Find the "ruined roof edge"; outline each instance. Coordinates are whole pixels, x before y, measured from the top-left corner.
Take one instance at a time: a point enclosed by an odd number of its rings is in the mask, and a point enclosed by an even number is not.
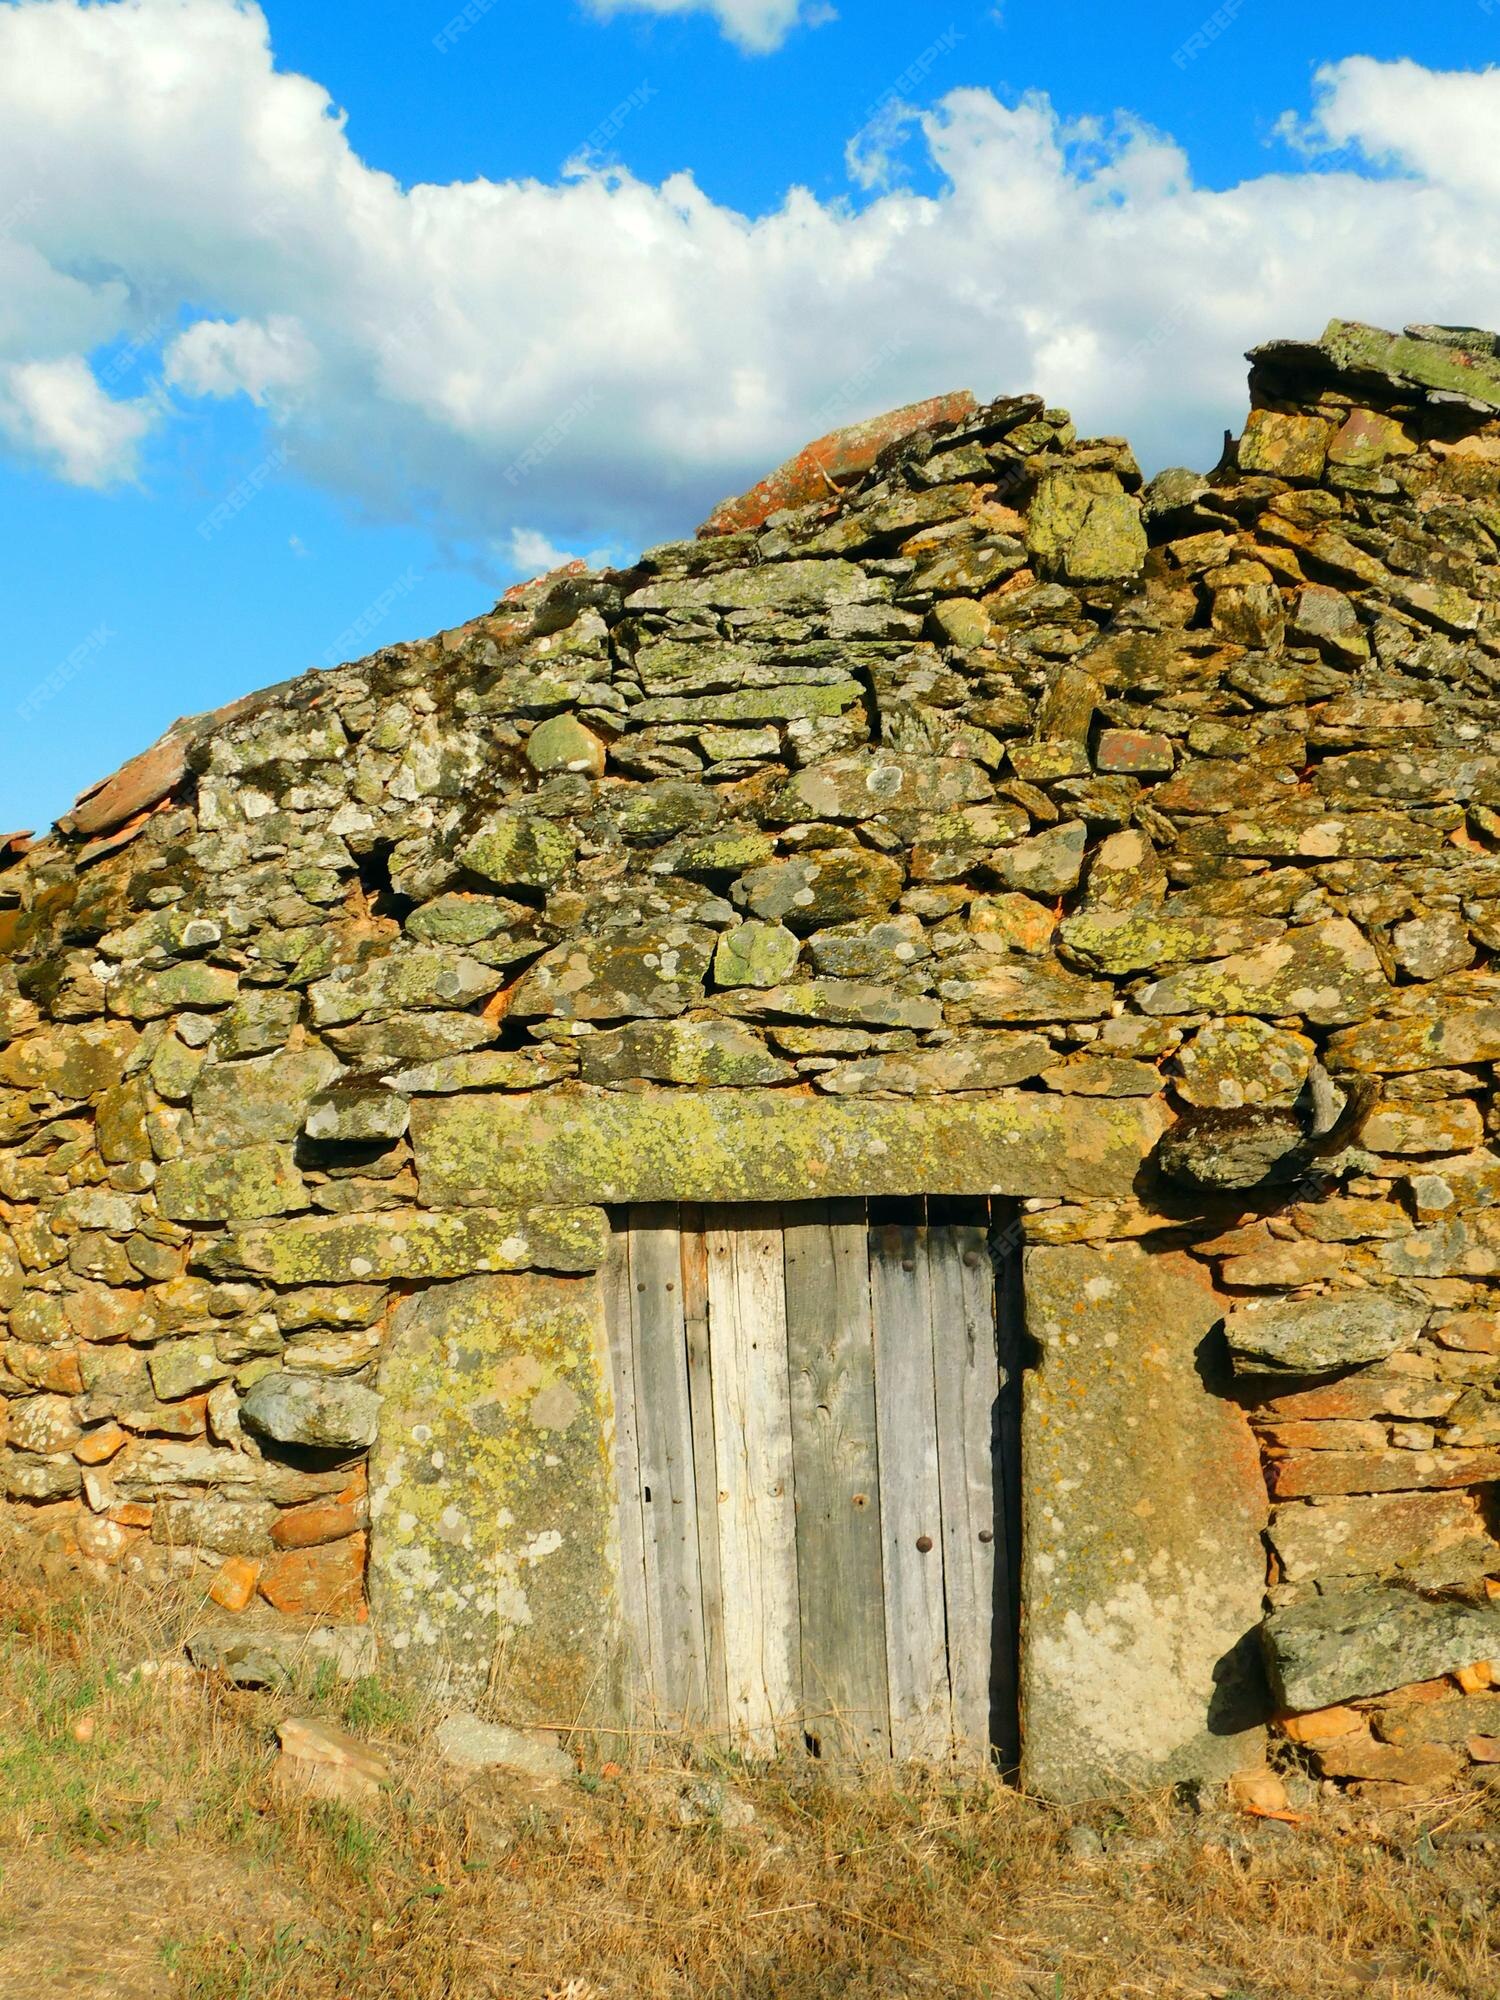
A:
[[[943,394],[829,433],[805,447],[746,493],[722,502],[696,532],[703,560],[756,559],[751,537],[783,515],[821,504],[835,521],[853,504],[867,479],[924,438],[961,438],[966,426],[993,427],[1043,410],[1042,399],[1034,394],[999,398],[981,407],[967,390]],[[1397,334],[1360,322],[1335,318],[1316,341],[1273,339],[1249,350],[1251,397],[1274,392],[1283,377],[1346,385],[1370,393],[1486,414],[1500,413],[1500,334],[1483,329],[1416,323]],[[233,723],[256,713],[279,697],[316,687],[324,670],[318,669],[252,692],[214,711],[179,719],[152,745],[82,793],[72,809],[58,819],[51,835],[81,842],[80,866],[127,841],[147,816],[175,797],[192,771],[193,750]],[[491,612],[437,637],[447,651],[481,627],[514,644],[544,634],[549,607],[560,599],[574,605],[586,580],[631,577],[659,566],[660,558],[681,543],[646,551],[632,570],[591,573],[579,562],[510,588]],[[0,838],[0,874],[35,849],[28,831]],[[1175,468],[1151,484],[1196,478]]]

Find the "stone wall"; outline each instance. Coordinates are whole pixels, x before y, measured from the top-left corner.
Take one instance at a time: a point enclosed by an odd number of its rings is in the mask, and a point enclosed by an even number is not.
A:
[[[690,541],[650,551],[633,571],[541,578],[469,625],[181,723],[38,843],[0,842],[0,1475],[8,1534],[55,1565],[182,1576],[222,1609],[204,1655],[255,1672],[290,1634],[362,1659],[367,1578],[386,1655],[501,1684],[533,1716],[604,1698],[610,1682],[613,1533],[601,1266],[606,1201],[990,1190],[1023,1196],[1039,1354],[1028,1403],[1027,1711],[1042,1783],[1074,1792],[1105,1772],[1182,1775],[1255,1719],[1259,1653],[1288,1730],[1325,1775],[1362,1784],[1433,1783],[1500,1751],[1487,1659],[1499,1658],[1500,1156],[1493,1148],[1500,1012],[1500,354],[1493,336],[1420,328],[1401,338],[1336,323],[1320,341],[1257,350],[1248,426],[1215,472],[1142,478],[1123,439],[1085,439],[1037,398],[945,398],[811,448]]]

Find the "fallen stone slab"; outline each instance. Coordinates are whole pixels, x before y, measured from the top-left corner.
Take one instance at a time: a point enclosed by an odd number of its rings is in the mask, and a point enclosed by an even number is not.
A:
[[[272,705],[290,684],[282,683],[237,699],[216,711],[178,719],[156,743],[133,758],[112,775],[87,789],[58,824],[61,831],[87,835],[107,834],[168,798],[186,777],[189,757],[197,743]]]
[[[177,723],[158,743],[125,764],[116,774],[84,793],[62,824],[67,829],[90,836],[110,832],[138,813],[146,810],[170,795],[185,776],[192,737]]]
[[[1462,1767],[1462,1757],[1450,1747],[1435,1745],[1394,1745],[1379,1741],[1364,1731],[1315,1747],[1311,1753],[1319,1773],[1325,1777],[1391,1783],[1429,1792],[1449,1787]]]
[[[552,1731],[522,1730],[487,1722],[470,1712],[460,1712],[445,1719],[436,1730],[435,1741],[440,1754],[448,1764],[467,1771],[499,1769],[534,1778],[559,1781],[573,1778],[576,1767]]]
[[[276,1778],[318,1796],[353,1806],[370,1802],[390,1780],[393,1773],[386,1759],[349,1733],[319,1718],[291,1717],[279,1724],[277,1732],[282,1752],[275,1765]]]

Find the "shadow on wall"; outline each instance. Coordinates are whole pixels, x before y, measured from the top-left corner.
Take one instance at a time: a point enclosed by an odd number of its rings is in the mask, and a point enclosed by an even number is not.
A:
[[[1205,1722],[1210,1736],[1235,1737],[1270,1722],[1273,1706],[1261,1651],[1259,1622],[1248,1629],[1215,1663],[1212,1673],[1212,1689]],[[1222,1320],[1202,1336],[1194,1351],[1194,1366],[1205,1393],[1224,1402],[1240,1402]]]

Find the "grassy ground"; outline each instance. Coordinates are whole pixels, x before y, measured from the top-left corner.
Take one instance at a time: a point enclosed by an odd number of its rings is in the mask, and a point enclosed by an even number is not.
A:
[[[345,2000],[544,2000],[789,2000],[927,1995],[1119,2000],[1138,1995],[1280,2000],[1360,1993],[1374,2000],[1496,2000],[1500,1993],[1500,1797],[1480,1792],[1398,1815],[1316,1802],[1295,1828],[1154,1796],[1062,1813],[994,1786],[895,1776],[857,1791],[799,1775],[718,1767],[586,1768],[572,1785],[453,1778],[425,1748],[433,1721],[376,1682],[274,1695],[237,1693],[191,1675],[139,1676],[133,1664],[167,1652],[169,1612],[129,1603],[40,1602],[15,1591],[0,1600],[0,1992],[40,2000]],[[287,1789],[274,1776],[274,1724],[289,1712],[324,1714],[384,1748],[399,1775],[389,1794],[361,1813]]]

